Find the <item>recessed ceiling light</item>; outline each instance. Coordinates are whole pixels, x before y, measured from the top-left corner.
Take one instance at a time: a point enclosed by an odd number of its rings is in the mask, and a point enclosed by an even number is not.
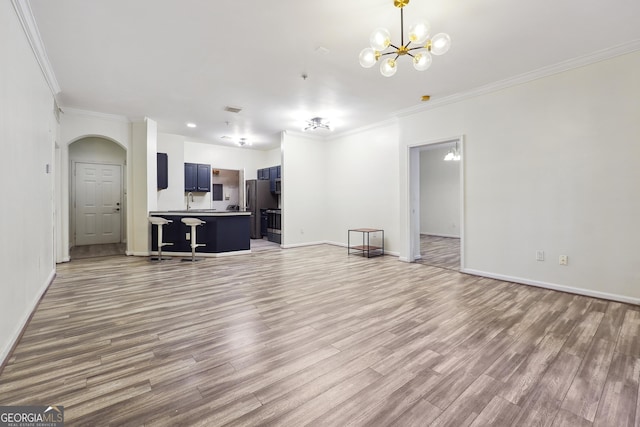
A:
[[[190,128],[195,128],[198,126],[194,123],[187,123],[186,126]]]
[[[430,99],[430,95],[424,95],[421,97],[421,101],[429,101]]]

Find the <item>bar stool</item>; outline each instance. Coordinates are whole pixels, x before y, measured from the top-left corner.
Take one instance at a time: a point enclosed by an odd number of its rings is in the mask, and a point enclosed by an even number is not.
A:
[[[172,220],[168,220],[162,217],[157,217],[151,216],[147,218],[151,224],[157,226],[157,242],[158,256],[155,258],[150,258],[150,260],[155,260],[159,261],[172,259],[169,257],[162,258],[162,247],[174,244],[172,243],[163,242],[163,226],[172,222]]]
[[[191,258],[183,258],[182,261],[188,261],[192,262],[199,261],[201,260],[195,258],[195,248],[202,246],[206,246],[206,244],[198,244],[196,236],[196,228],[206,222],[196,218],[189,217],[185,217],[180,220],[187,226],[191,227],[190,238],[191,243],[190,245],[192,253]]]

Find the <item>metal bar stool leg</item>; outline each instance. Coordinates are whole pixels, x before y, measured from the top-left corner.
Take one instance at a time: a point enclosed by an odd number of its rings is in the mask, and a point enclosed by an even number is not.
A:
[[[194,218],[182,218],[181,221],[191,229],[190,236],[191,244],[190,242],[191,252],[191,258],[183,258],[182,261],[194,262],[202,260],[195,257],[195,251],[197,247],[202,246],[207,246],[204,244],[197,244],[197,227],[206,223],[200,219]]]
[[[168,243],[163,241],[163,226],[173,221],[160,217],[149,217],[149,222],[153,225],[157,225],[157,244],[158,254],[156,258],[152,257],[149,259],[153,261],[156,260],[160,262],[163,260],[167,260],[172,259],[169,257],[162,257],[162,250],[163,246],[173,245],[173,243]]]

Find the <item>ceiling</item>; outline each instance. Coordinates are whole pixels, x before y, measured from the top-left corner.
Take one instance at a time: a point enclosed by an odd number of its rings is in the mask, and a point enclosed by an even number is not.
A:
[[[61,91],[56,97],[60,106],[125,116],[134,121],[147,117],[157,121],[159,131],[223,145],[234,145],[237,138],[244,137],[258,150],[277,147],[281,130],[301,130],[306,120],[316,116],[327,117],[338,134],[391,118],[399,112],[422,108],[440,99],[614,47],[637,45],[640,38],[640,1],[634,0],[585,1],[581,0],[543,0],[532,2],[505,0],[414,0],[404,9],[405,29],[420,18],[429,19],[433,33],[446,32],[453,38],[450,52],[434,58],[431,68],[422,72],[414,70],[408,58],[400,58],[397,75],[383,78],[376,67],[366,70],[359,65],[358,54],[367,45],[370,33],[379,26],[390,29],[393,43],[400,40],[400,13],[391,0],[325,0],[316,2],[295,0],[239,0],[229,1],[191,0],[30,0],[32,12]],[[238,114],[225,111],[225,106],[242,108]],[[421,95],[431,95],[431,102],[421,103]],[[198,124],[195,129],[186,128],[187,121]]]

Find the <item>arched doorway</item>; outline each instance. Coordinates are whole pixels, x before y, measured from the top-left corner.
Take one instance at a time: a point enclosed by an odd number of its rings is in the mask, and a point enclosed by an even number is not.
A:
[[[125,206],[124,202],[126,151],[118,144],[109,139],[95,136],[88,136],[79,139],[69,145],[69,224],[70,258],[74,259],[98,256],[125,254]]]

